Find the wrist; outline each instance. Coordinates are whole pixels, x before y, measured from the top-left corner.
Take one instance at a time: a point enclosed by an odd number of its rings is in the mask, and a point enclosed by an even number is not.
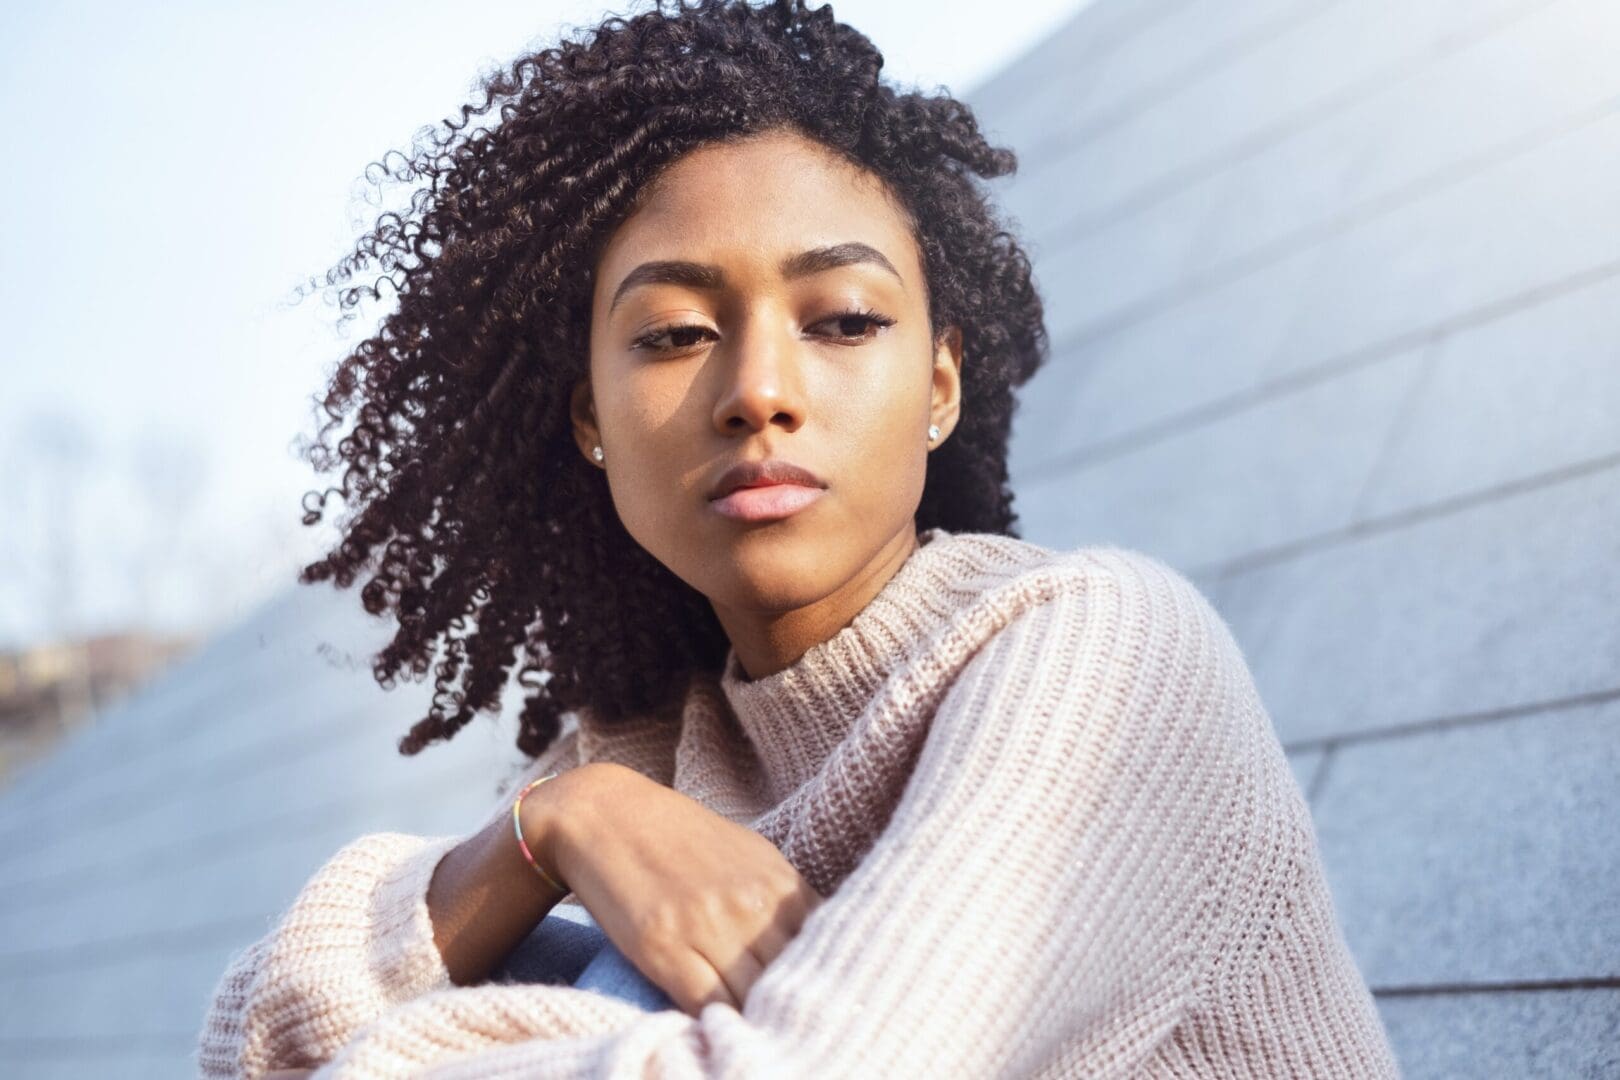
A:
[[[588,771],[592,766],[588,764],[570,769],[536,786],[523,797],[519,819],[524,840],[534,860],[564,893],[571,891],[569,863],[569,854],[576,846],[570,842],[571,833],[582,817],[586,802],[584,791],[588,783]],[[529,871],[548,891],[557,891],[530,866]]]

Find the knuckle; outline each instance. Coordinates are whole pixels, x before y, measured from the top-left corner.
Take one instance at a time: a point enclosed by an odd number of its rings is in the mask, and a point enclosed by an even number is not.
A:
[[[735,913],[737,902],[737,894],[735,890],[712,889],[704,892],[697,900],[694,906],[693,914],[705,929],[709,930],[728,925]]]
[[[741,888],[736,895],[736,900],[740,908],[750,916],[757,918],[772,911],[780,901],[781,894],[774,883],[763,881],[754,881]]]
[[[693,1016],[699,1015],[705,1005],[712,1001],[723,1000],[723,992],[716,981],[711,980],[705,981],[690,975],[686,975],[676,980],[676,985],[669,993],[670,997],[675,1000],[682,1010]]]
[[[665,903],[656,903],[643,910],[636,920],[636,932],[654,950],[666,950],[678,944],[684,939],[682,913],[676,906]]]
[[[782,896],[786,898],[799,896],[807,890],[805,879],[793,868],[789,866],[780,879],[779,886]]]

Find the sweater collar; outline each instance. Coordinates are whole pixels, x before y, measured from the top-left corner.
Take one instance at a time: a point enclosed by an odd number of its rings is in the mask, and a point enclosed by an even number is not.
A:
[[[850,623],[779,672],[753,680],[747,678],[733,649],[728,650],[720,680],[721,689],[762,766],[770,799],[780,801],[814,775],[890,676],[930,637],[931,631],[947,622],[960,601],[952,584],[960,584],[960,539],[938,527],[918,532],[918,547]]]

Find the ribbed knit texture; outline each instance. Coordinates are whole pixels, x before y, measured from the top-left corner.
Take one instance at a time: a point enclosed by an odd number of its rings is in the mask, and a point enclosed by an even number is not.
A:
[[[731,653],[721,674],[694,676],[677,715],[602,726],[588,714],[514,783],[589,760],[627,764],[766,836],[826,899],[753,987],[741,1010],[710,1003],[696,1019],[673,1009],[655,1014],[591,991],[558,985],[453,985],[433,940],[425,893],[438,860],[464,838],[383,833],[357,838],[315,873],[271,932],[237,956],[217,987],[197,1054],[205,1077],[258,1077],[269,1069],[318,1065],[317,1080],[406,1077],[988,1077],[1373,1078],[1399,1075],[1373,1001],[1341,934],[1305,803],[1229,628],[1190,581],[1151,556],[1111,546],[1058,551],[1009,537],[934,530],[854,621],[781,672],[750,682]]]

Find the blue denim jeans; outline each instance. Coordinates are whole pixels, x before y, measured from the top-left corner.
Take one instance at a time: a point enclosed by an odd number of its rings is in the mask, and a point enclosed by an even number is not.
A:
[[[651,1012],[677,1007],[664,991],[635,968],[580,905],[557,905],[508,956],[489,980],[530,984],[567,985],[598,992],[629,1002]]]

